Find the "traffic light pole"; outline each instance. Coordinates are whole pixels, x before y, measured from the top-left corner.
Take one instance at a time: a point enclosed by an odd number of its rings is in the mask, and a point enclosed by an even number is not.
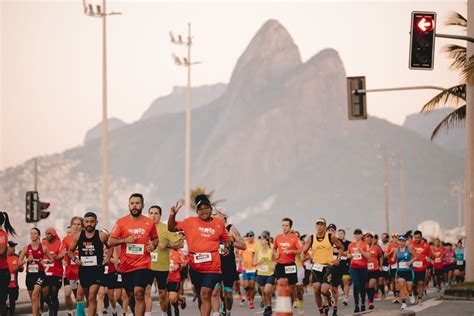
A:
[[[435,37],[444,38],[452,39],[463,40],[473,43],[474,43],[474,39],[473,37],[458,35],[445,34],[435,33]]]
[[[38,158],[35,158],[34,161],[34,186],[33,191],[37,191],[37,187],[38,165]],[[33,224],[36,229],[37,226],[37,222],[34,222]]]
[[[367,93],[372,92],[384,92],[393,91],[414,90],[420,90],[424,89],[439,90],[443,91],[447,89],[441,87],[435,86],[413,86],[409,87],[398,87],[392,88],[372,89],[356,89],[351,92],[356,95],[359,94]]]

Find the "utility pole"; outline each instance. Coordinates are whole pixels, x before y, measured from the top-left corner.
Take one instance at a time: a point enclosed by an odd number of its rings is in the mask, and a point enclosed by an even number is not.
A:
[[[403,153],[404,152],[400,151],[399,156],[400,177],[400,205],[401,227],[401,231],[404,232],[406,231],[405,214],[405,198],[404,177],[404,164]]]
[[[466,156],[466,225],[466,242],[465,242],[467,258],[466,259],[466,282],[474,282],[474,87],[472,83],[467,80],[466,85],[466,133],[467,137]],[[474,2],[469,0],[467,2],[467,36],[472,38],[474,35]],[[467,53],[466,60],[469,62],[474,52],[474,46],[471,42],[467,42]]]
[[[185,164],[184,199],[185,203],[184,206],[186,218],[190,216],[191,208],[191,157],[191,144],[192,102],[191,70],[191,66],[201,62],[192,62],[191,57],[192,38],[191,33],[191,24],[188,22],[188,33],[187,40],[183,41],[182,36],[178,35],[176,39],[171,31],[170,33],[171,43],[178,45],[183,45],[187,47],[187,57],[182,58],[182,59],[173,54],[173,58],[176,65],[179,66],[187,67],[187,99],[186,116],[185,139]]]
[[[389,235],[390,233],[389,218],[389,204],[388,187],[389,183],[387,182],[389,181],[388,176],[388,164],[389,164],[386,145],[384,144],[377,144],[376,147],[382,150],[382,157],[378,156],[378,158],[382,158],[384,162],[384,198],[385,220],[385,233],[386,231]]]

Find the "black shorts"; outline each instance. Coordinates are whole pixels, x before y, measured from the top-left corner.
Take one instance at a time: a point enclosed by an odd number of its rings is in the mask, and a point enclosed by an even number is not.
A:
[[[93,267],[80,267],[78,272],[79,278],[79,282],[83,289],[84,288],[88,288],[93,285],[97,285],[102,286],[104,283],[104,266],[95,266]]]
[[[70,281],[65,277],[63,279],[63,285],[66,286],[70,285]]]
[[[412,282],[414,277],[413,275],[413,271],[409,270],[410,271],[397,271],[397,279],[402,278],[407,282]]]
[[[32,291],[33,290],[35,285],[38,285],[42,287],[45,287],[45,279],[46,277],[44,272],[39,272],[37,273],[27,273],[25,283],[28,291]]]
[[[3,269],[0,269],[0,304],[5,304],[7,298],[8,292],[8,285],[10,282],[11,274],[10,276],[9,269],[7,268]]]
[[[322,271],[317,271],[313,269],[312,272],[312,283],[315,284],[313,283],[327,284],[332,285],[333,277],[332,273],[333,267],[327,266],[325,267],[324,267]],[[340,279],[342,280],[342,274]]]
[[[305,275],[303,281],[303,285],[306,286],[310,284],[310,280],[311,270],[305,269]]]
[[[456,264],[452,264],[444,266],[444,270],[445,272],[454,271],[456,268]]]
[[[122,287],[121,283],[118,281],[119,277],[119,275],[117,271],[112,272],[107,274],[104,274],[103,281],[104,281],[102,285],[108,288],[109,289],[118,289]]]
[[[234,282],[240,279],[237,272],[236,269],[225,269],[223,266],[222,269],[222,282],[224,286],[225,287],[229,288],[233,288]]]
[[[123,272],[121,273],[122,279],[122,286],[126,291],[128,293],[133,293],[135,287],[145,288],[153,282],[153,272],[149,269],[140,269],[125,273]]]
[[[443,270],[445,269],[434,269],[434,275],[437,276],[443,276],[445,271]]]
[[[153,276],[152,281],[151,279],[150,285],[156,280],[158,287],[158,289],[165,290],[167,289],[168,285],[168,279],[169,271],[156,271],[152,270]]]
[[[390,277],[389,273],[390,269],[389,267],[385,267],[386,271],[384,271],[384,267],[382,267],[382,270],[380,276],[381,277],[385,278],[387,281]]]
[[[62,286],[62,278],[58,276],[46,276],[45,281],[45,286],[54,287],[55,287],[58,289],[60,289]]]
[[[179,292],[180,284],[179,282],[168,282],[167,289],[168,292],[174,292],[178,293]]]
[[[189,266],[190,265],[187,265],[183,267],[182,268],[180,271],[181,280],[183,281],[187,279],[188,278]]]
[[[218,273],[204,273],[198,272],[191,268],[190,269],[189,271],[192,283],[195,287],[196,291],[196,293],[200,293],[201,288],[204,287],[212,289],[214,289],[216,285],[217,284],[222,282],[222,275]]]
[[[333,287],[339,287],[342,283],[342,271],[336,267],[332,267],[332,279],[331,283]]]
[[[414,282],[418,282],[420,281],[425,282],[426,275],[426,271],[414,271]]]
[[[8,296],[10,301],[17,301],[19,296],[19,291],[18,287],[14,288],[8,288]]]
[[[281,278],[285,278],[289,280],[288,281],[289,285],[294,285],[298,282],[297,273],[297,268],[295,263],[285,264],[283,264],[277,263],[275,267],[275,276],[277,280]],[[294,270],[292,267],[291,270],[295,271],[293,272],[285,272],[285,269],[289,269],[286,267],[291,267],[294,266]]]
[[[389,280],[393,280],[396,279],[397,269],[395,268],[390,268],[389,273]]]
[[[368,271],[368,280],[373,279],[379,280],[378,279],[381,275],[381,271],[379,270],[371,270],[373,271]]]
[[[461,265],[457,265],[457,263],[455,269],[460,271],[462,271],[460,272],[465,271],[465,262]]]

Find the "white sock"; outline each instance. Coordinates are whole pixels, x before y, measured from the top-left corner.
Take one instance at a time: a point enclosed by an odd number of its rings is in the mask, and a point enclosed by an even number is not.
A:
[[[152,312],[146,312],[145,311],[144,316],[151,316],[152,314]]]

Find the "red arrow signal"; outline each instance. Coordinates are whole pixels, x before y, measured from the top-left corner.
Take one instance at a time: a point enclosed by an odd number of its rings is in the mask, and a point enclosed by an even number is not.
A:
[[[426,17],[422,17],[417,24],[417,26],[420,30],[424,32],[428,31],[432,31],[434,28],[434,22],[433,18],[424,16]]]

